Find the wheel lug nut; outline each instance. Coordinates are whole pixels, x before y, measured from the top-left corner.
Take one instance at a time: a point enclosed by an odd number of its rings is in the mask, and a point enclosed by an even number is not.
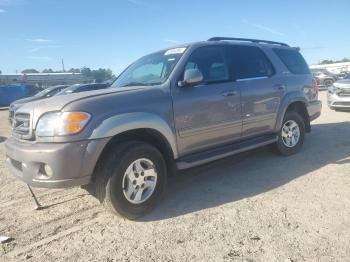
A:
[[[133,180],[133,185],[136,185],[137,181],[135,180]]]
[[[141,186],[141,188],[144,188],[145,185],[144,182]]]

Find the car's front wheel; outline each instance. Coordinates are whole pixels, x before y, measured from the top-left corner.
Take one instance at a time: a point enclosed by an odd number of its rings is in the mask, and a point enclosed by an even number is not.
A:
[[[101,170],[96,179],[96,193],[101,202],[111,210],[120,215],[131,219],[135,219],[148,213],[156,204],[160,198],[164,190],[166,184],[167,170],[164,158],[157,148],[142,142],[127,142],[115,146],[115,150],[111,150],[103,164]]]
[[[278,141],[272,146],[279,154],[287,156],[297,153],[301,148],[303,144],[305,135],[305,123],[301,117],[298,113],[293,111],[288,111],[290,112],[286,112],[283,123],[278,135]]]

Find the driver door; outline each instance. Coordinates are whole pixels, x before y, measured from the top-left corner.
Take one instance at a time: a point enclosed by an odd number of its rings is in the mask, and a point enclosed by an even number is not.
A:
[[[203,75],[204,81],[200,85],[192,86],[176,87],[172,89],[175,126],[177,134],[178,148],[180,155],[184,155],[190,153],[215,147],[241,138],[242,128],[240,93],[237,83],[231,81],[227,64],[224,53],[224,48],[220,46],[208,46],[198,48],[191,54],[183,70],[196,68],[200,70]]]

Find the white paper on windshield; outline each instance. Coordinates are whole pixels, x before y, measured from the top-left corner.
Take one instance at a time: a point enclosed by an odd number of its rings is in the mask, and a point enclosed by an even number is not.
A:
[[[187,49],[184,47],[182,48],[175,48],[167,50],[164,55],[180,54],[181,54]]]

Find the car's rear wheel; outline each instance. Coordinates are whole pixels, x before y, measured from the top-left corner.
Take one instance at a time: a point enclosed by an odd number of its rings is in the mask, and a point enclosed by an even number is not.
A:
[[[334,81],[330,79],[326,79],[324,82],[325,86],[328,87],[332,86]]]
[[[131,219],[135,219],[144,215],[151,211],[160,199],[166,184],[167,171],[164,159],[158,149],[148,144],[141,142],[128,142],[117,145],[115,150],[111,150],[103,164],[96,180],[96,194],[102,203],[112,211],[120,215]]]
[[[301,148],[303,144],[305,135],[305,123],[301,117],[298,113],[293,111],[288,111],[285,115],[282,125],[278,135],[278,140],[273,146],[274,150],[278,152],[279,154],[287,156],[297,153]]]

